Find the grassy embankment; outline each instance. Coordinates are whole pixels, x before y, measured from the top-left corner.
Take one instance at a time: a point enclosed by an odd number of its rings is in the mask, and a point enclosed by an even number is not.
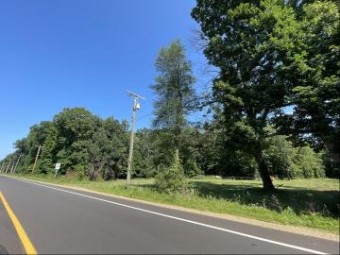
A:
[[[185,194],[166,194],[158,192],[154,187],[152,179],[132,179],[130,187],[126,187],[126,180],[106,181],[92,181],[84,180],[80,181],[74,177],[61,176],[55,179],[53,176],[17,175],[23,177],[58,184],[66,185],[138,199],[154,202],[173,205],[205,211],[246,217],[263,221],[288,225],[308,227],[321,230],[335,234],[339,234],[339,214],[340,209],[339,192],[339,180],[333,179],[302,179],[287,181],[289,180],[275,180],[274,185],[278,187],[277,191],[273,193],[264,192],[261,188],[261,182],[257,180],[237,180],[217,179],[213,177],[206,177],[199,179],[189,179],[190,191]]]

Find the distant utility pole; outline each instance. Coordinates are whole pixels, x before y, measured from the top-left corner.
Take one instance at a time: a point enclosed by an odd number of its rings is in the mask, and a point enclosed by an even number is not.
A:
[[[36,166],[39,155],[41,149],[41,145],[39,145],[35,160],[34,165],[32,170],[32,174],[33,173]]]
[[[16,170],[19,163],[20,159],[22,156],[22,155],[20,152],[18,159],[14,168],[14,171],[12,172],[16,173]]]
[[[127,91],[128,95],[128,96],[133,97],[134,102],[133,105],[132,121],[131,130],[130,142],[129,151],[128,161],[127,178],[127,184],[129,185],[131,177],[131,169],[133,152],[134,134],[134,129],[136,117],[136,111],[140,109],[140,104],[138,103],[138,99],[141,98],[141,99],[145,99],[145,98],[141,96],[136,94],[129,91]]]
[[[11,162],[10,160],[6,168],[6,173],[8,173],[10,169],[11,165],[13,161],[12,159]]]
[[[10,171],[11,175],[12,174],[14,170],[15,165],[15,161],[13,158],[13,160],[12,163],[13,161]]]
[[[4,173],[8,173],[7,172],[8,163],[4,165]]]

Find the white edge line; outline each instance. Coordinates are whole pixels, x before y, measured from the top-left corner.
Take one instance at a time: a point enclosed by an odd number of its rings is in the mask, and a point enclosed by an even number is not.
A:
[[[112,204],[131,209],[151,214],[180,221],[185,222],[204,227],[229,233],[236,235],[245,237],[276,245],[290,248],[310,253],[317,254],[329,254],[319,251],[298,246],[276,241],[247,234],[240,232],[218,227],[211,225],[185,219],[161,213],[140,208],[127,205],[96,197],[66,190],[41,184],[39,183],[28,181],[22,181],[26,182],[47,188],[63,192],[79,196]]]

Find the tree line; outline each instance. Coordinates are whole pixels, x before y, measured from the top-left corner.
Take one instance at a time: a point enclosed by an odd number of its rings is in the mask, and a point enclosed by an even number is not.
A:
[[[61,112],[55,115],[52,121],[44,121],[31,127],[28,136],[15,142],[16,151],[8,156],[0,163],[3,171],[12,172],[20,156],[20,160],[15,172],[32,173],[39,146],[41,146],[40,154],[33,173],[42,174],[54,174],[56,162],[62,163],[58,174],[76,173],[79,178],[88,178],[92,180],[100,178],[106,180],[126,176],[129,139],[128,121],[121,122],[111,117],[102,119],[83,108],[66,108]],[[132,172],[133,177],[154,177],[161,172],[171,164],[176,148],[178,149],[184,173],[187,177],[193,177],[199,175],[214,175],[257,178],[257,166],[255,160],[239,151],[232,151],[225,147],[225,139],[223,132],[217,124],[207,122],[202,125],[191,126],[185,127],[177,137],[180,142],[178,148],[173,138],[174,134],[168,129],[154,129],[146,128],[136,131]],[[325,175],[323,163],[324,154],[314,152],[310,146],[294,147],[292,142],[288,141],[285,136],[276,136],[268,139],[269,148],[265,150],[266,160],[270,169],[270,174],[282,178],[298,178],[321,177]]]
[[[140,177],[154,177],[175,163],[187,177],[203,174],[255,177],[261,178],[265,189],[274,190],[271,176],[282,178],[339,177],[340,153],[340,46],[339,4],[335,1],[285,1],[281,0],[231,1],[198,0],[191,14],[201,27],[200,38],[204,46],[203,51],[210,64],[218,68],[218,74],[212,81],[212,94],[208,97],[198,95],[194,88],[196,80],[192,71],[191,62],[186,58],[184,46],[177,39],[167,47],[162,48],[155,62],[158,75],[151,87],[155,93],[153,127],[137,130],[133,162],[133,175]],[[7,166],[23,155],[18,167],[19,171],[32,171],[38,146],[43,145],[35,172],[46,173],[52,171],[56,162],[60,162],[62,166],[61,173],[74,172],[81,178],[95,179],[99,178],[108,179],[122,177],[126,174],[129,130],[127,121],[119,122],[113,118],[101,119],[83,108],[66,109],[54,116],[53,121],[45,121],[32,127],[27,137],[15,142],[16,152],[6,157],[1,163]],[[213,118],[202,123],[189,123],[186,118],[194,111],[200,111],[207,107],[213,114]]]

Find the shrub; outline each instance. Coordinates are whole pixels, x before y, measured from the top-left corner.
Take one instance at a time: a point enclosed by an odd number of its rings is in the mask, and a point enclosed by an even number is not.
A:
[[[75,172],[77,173],[77,177],[79,181],[82,181],[85,177],[86,176],[85,173],[85,167],[81,165],[76,165],[75,168]]]
[[[180,161],[179,154],[178,150],[177,150],[174,155],[172,165],[155,176],[155,184],[158,190],[162,192],[171,193],[173,192],[184,191],[187,189],[187,182]]]

